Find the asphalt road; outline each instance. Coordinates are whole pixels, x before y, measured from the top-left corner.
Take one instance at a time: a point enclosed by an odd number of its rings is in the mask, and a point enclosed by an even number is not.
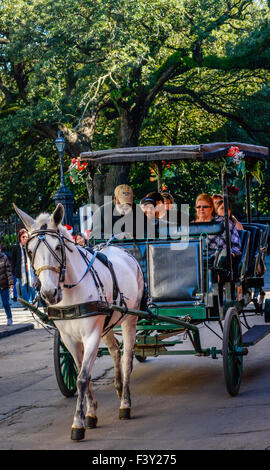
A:
[[[53,363],[53,336],[34,321],[35,329],[0,339],[0,450],[86,450],[90,451],[105,450],[113,451],[126,450],[259,450],[270,449],[270,335],[249,349],[249,353],[244,359],[243,379],[239,394],[233,398],[226,392],[221,355],[218,359],[190,356],[160,356],[139,364],[135,359],[131,380],[132,419],[128,421],[118,420],[119,401],[114,390],[112,360],[107,356],[96,359],[93,371],[94,388],[98,402],[98,425],[96,429],[87,430],[85,440],[78,443],[70,441],[70,430],[75,409],[76,397],[68,398],[63,397],[57,385]],[[221,347],[221,341],[203,325],[201,331],[202,347]],[[33,321],[31,314],[19,308],[12,308],[15,326]],[[265,290],[270,298],[270,260],[267,256],[267,273],[265,277]],[[248,317],[250,325],[264,323],[263,316]],[[4,328],[6,322],[4,312],[0,310],[0,327]],[[192,349],[188,339],[177,348]]]
[[[0,449],[77,450],[141,450],[145,449],[210,450],[261,450],[270,448],[270,335],[254,346],[250,348],[248,356],[244,358],[244,374],[239,395],[233,398],[227,394],[223,376],[222,359],[203,358],[191,356],[161,356],[149,359],[144,363],[138,363],[135,359],[131,383],[132,403],[132,419],[128,421],[118,420],[119,401],[115,394],[112,382],[113,378],[111,358],[107,357],[97,359],[93,372],[94,384],[99,405],[98,412],[98,427],[93,430],[87,430],[85,440],[76,444],[70,440],[70,428],[72,423],[76,397],[66,398],[61,395],[56,382],[53,365],[53,349],[52,336],[43,329],[36,329],[0,340],[0,359],[1,363],[0,382]],[[201,327],[202,346],[220,346],[219,339],[206,328]],[[264,319],[260,316],[250,318],[250,323],[262,324]],[[189,350],[188,342],[183,346]]]

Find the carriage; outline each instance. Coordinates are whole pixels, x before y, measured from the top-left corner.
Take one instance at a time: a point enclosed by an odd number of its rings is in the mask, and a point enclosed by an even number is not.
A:
[[[150,356],[157,357],[161,355],[184,355],[188,354],[215,359],[222,355],[225,382],[228,393],[233,397],[239,393],[243,368],[243,357],[248,354],[249,348],[270,333],[270,299],[265,299],[263,269],[268,242],[269,226],[252,222],[250,203],[250,174],[247,170],[245,176],[247,218],[239,234],[241,241],[241,258],[237,268],[237,272],[233,271],[228,210],[228,181],[229,175],[224,165],[221,175],[225,214],[223,222],[192,223],[187,227],[181,228],[181,236],[176,237],[167,231],[157,238],[130,238],[95,241],[92,260],[87,269],[89,273],[95,258],[108,267],[108,260],[101,252],[103,247],[111,246],[123,248],[137,260],[144,275],[144,280],[147,284],[149,299],[147,309],[127,307],[122,296],[120,303],[114,300],[98,313],[104,315],[111,311],[121,313],[121,318],[127,315],[137,317],[136,338],[133,353],[138,361],[143,362]],[[79,159],[97,164],[113,165],[135,162],[156,162],[160,169],[162,161],[194,160],[204,162],[226,158],[231,147],[236,146],[242,153],[242,161],[265,161],[269,159],[268,148],[254,145],[228,142],[193,146],[141,147],[82,153]],[[67,397],[75,394],[77,389],[77,370],[73,357],[62,340],[57,328],[54,339],[54,359],[56,376],[60,390]],[[203,325],[218,334],[212,329],[212,325],[219,325],[222,342],[222,347],[210,346],[202,347],[200,332]],[[222,252],[209,250],[207,241],[209,236],[219,235],[225,232],[227,250]],[[263,316],[265,323],[250,327],[247,320],[247,312],[254,315]],[[33,233],[52,251],[46,240],[46,235],[54,232],[41,227],[39,231]],[[30,306],[31,310],[37,313],[43,322],[54,324],[53,316],[49,317],[36,308]],[[75,434],[72,438],[78,441],[85,436],[82,423],[80,429],[73,429]],[[97,352],[98,357],[109,354],[108,348],[100,345]],[[192,349],[178,348],[187,337]],[[241,300],[236,296],[236,282],[241,286],[242,292]],[[63,275],[63,259],[65,248],[62,242],[62,261],[59,278]],[[115,333],[121,335],[121,327],[112,324]],[[41,269],[49,269],[59,272],[55,267],[45,266]],[[77,310],[73,309],[72,318],[77,318]],[[55,259],[60,263],[59,256],[54,255]],[[70,316],[71,307],[67,311]],[[58,313],[56,319],[60,318]]]
[[[270,300],[265,298],[263,273],[258,274],[258,266],[264,263],[268,243],[269,225],[251,222],[250,193],[250,174],[246,172],[246,205],[247,221],[243,222],[244,230],[239,231],[242,253],[238,268],[238,282],[242,287],[242,300],[237,299],[232,267],[231,252],[227,249],[226,260],[207,249],[207,237],[226,231],[227,246],[230,246],[230,236],[228,228],[228,200],[227,183],[228,175],[223,171],[221,175],[225,210],[225,223],[206,223],[190,224],[188,233],[177,239],[168,236],[156,239],[131,239],[120,240],[114,239],[111,243],[122,247],[132,253],[144,268],[146,275],[151,303],[146,311],[133,311],[129,309],[129,314],[138,316],[136,340],[134,354],[138,361],[143,362],[150,356],[155,357],[162,355],[184,355],[188,354],[216,358],[222,355],[225,381],[228,393],[234,397],[239,391],[243,367],[243,357],[248,353],[248,349],[266,336],[270,331]],[[269,159],[268,148],[246,144],[229,142],[195,146],[143,147],[82,153],[81,160],[99,164],[122,164],[126,162],[152,162],[188,160],[207,161],[224,158],[231,146],[236,145],[244,153],[244,158],[264,161]],[[60,389],[65,396],[72,396],[76,391],[76,381],[77,371],[71,356],[61,341],[56,331],[54,346],[55,370]],[[219,323],[222,336],[222,348],[218,349],[214,346],[205,348],[201,347],[200,330],[201,325],[211,328],[214,323]],[[260,324],[250,327],[247,320],[247,313],[264,317],[265,325]],[[189,338],[192,349],[178,349],[173,346],[184,343],[180,333]],[[98,356],[109,354],[107,347],[99,347]],[[115,304],[115,308],[124,313],[126,308]],[[97,247],[102,246],[103,240],[96,240]],[[120,334],[121,327],[115,327],[116,332]]]

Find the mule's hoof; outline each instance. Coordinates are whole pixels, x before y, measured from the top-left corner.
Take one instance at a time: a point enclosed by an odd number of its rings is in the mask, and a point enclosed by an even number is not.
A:
[[[97,422],[98,421],[97,417],[87,416],[86,417],[86,427],[89,428],[96,428]]]
[[[84,439],[85,435],[85,428],[76,428],[72,427],[71,432],[71,439],[75,441],[79,441],[83,439]]]
[[[130,414],[130,408],[120,408],[119,411],[119,419],[130,419],[131,415]]]

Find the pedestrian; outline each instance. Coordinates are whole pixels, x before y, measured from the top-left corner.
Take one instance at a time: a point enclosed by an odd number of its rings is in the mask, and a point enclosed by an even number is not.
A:
[[[16,279],[14,275],[13,276],[13,283],[14,287],[13,288],[13,292],[11,296],[10,294],[11,299],[15,302],[17,301],[17,296],[16,283]],[[10,263],[11,265],[11,253],[7,248],[5,244],[6,243],[2,243],[2,253],[3,253],[7,256]]]
[[[14,283],[12,274],[11,265],[9,261],[7,256],[2,252],[2,245],[0,245],[0,294],[3,305],[7,318],[7,325],[9,326],[13,324],[12,318],[12,314],[10,304],[10,298],[13,294]]]
[[[33,269],[32,269],[29,257],[28,257],[25,249],[27,241],[29,237],[27,229],[21,228],[18,234],[18,243],[12,247],[11,262],[12,272],[16,279],[16,283],[17,291],[23,299],[31,303],[32,303],[36,296],[34,285],[36,281],[36,278]],[[27,310],[27,307],[23,308]]]

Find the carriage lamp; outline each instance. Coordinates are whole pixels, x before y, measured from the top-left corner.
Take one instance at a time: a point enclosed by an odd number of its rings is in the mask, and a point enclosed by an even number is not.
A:
[[[60,163],[60,168],[61,182],[61,186],[65,186],[64,174],[63,163],[63,157],[65,146],[66,143],[64,138],[62,135],[61,131],[58,131],[58,133],[57,137],[54,142],[59,155]]]

